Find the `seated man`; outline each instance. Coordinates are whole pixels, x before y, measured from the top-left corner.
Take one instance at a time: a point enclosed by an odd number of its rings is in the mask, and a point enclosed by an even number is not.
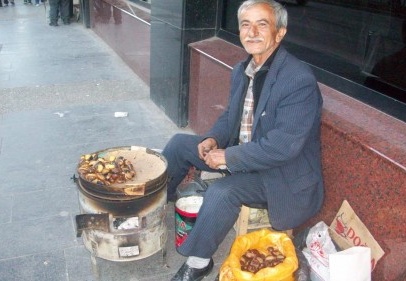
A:
[[[175,200],[176,188],[188,172],[189,168],[193,166],[200,170],[213,171],[220,169],[227,169],[231,175],[219,179],[208,187],[194,227],[185,242],[177,249],[179,253],[189,258],[171,280],[187,281],[200,280],[209,274],[213,267],[212,256],[232,227],[238,217],[242,204],[262,204],[267,206],[270,222],[275,229],[282,230],[290,229],[298,226],[317,213],[321,207],[324,196],[321,163],[320,140],[320,126],[322,99],[317,82],[309,67],[287,52],[280,44],[287,30],[287,12],[283,6],[272,0],[249,0],[242,3],[238,11],[238,18],[241,42],[249,56],[245,62],[238,63],[232,71],[230,96],[228,106],[209,132],[203,136],[180,134],[174,136],[162,151],[168,162],[168,200]]]

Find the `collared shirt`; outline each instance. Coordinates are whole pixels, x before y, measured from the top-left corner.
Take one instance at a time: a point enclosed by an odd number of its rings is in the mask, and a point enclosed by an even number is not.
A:
[[[251,131],[252,131],[254,104],[253,89],[252,91],[254,77],[256,73],[261,67],[256,65],[252,58],[250,62],[247,66],[245,70],[245,74],[249,77],[249,83],[246,95],[244,102],[241,120],[239,140],[239,143],[246,143],[250,141],[252,136]]]

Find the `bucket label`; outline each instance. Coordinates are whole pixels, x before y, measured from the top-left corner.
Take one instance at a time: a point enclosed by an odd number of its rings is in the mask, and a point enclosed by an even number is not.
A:
[[[195,221],[195,219],[186,222],[184,218],[178,214],[175,214],[176,232],[176,239],[175,243],[176,247],[179,247],[186,239],[188,235],[192,229],[194,225]]]
[[[175,246],[178,247],[184,242],[192,229],[195,223],[197,216],[199,210],[201,206],[203,201],[203,197],[199,196],[191,196],[187,197],[181,198],[176,202],[175,209],[175,230],[176,234],[175,239]]]

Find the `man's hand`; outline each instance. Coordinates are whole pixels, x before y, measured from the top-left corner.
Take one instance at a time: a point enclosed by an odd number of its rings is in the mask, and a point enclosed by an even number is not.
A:
[[[212,138],[207,138],[200,143],[198,144],[198,148],[199,158],[204,161],[205,159],[206,154],[212,150],[218,148],[216,140]]]
[[[215,169],[220,169],[220,166],[224,166],[226,164],[225,155],[225,150],[223,149],[217,149],[218,147],[216,140],[212,138],[208,138],[199,143],[198,146],[199,158],[203,160],[210,168]]]
[[[225,166],[226,164],[225,154],[225,150],[223,149],[214,149],[206,153],[206,154],[204,158],[205,163],[211,168],[214,169],[219,169]]]

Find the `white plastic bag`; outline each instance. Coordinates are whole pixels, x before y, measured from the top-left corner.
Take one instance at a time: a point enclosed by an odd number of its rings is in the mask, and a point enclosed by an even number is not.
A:
[[[337,252],[337,251],[332,241],[328,231],[328,226],[322,221],[311,228],[306,238],[306,247],[303,252],[309,263],[310,269],[310,276],[312,281],[329,281],[330,274],[329,273],[329,255]]]

